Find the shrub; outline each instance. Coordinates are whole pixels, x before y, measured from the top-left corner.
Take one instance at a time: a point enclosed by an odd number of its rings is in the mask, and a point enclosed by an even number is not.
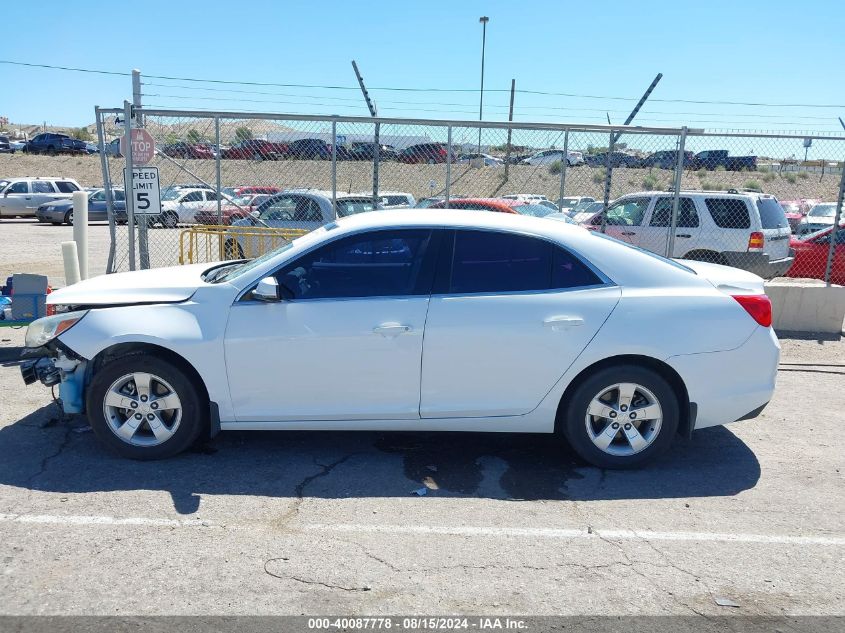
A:
[[[776,176],[773,172],[768,172],[763,176],[763,180],[766,182],[770,182],[774,180]]]
[[[718,165],[715,169],[714,171],[719,172],[725,172],[726,170],[725,166],[723,165]]]
[[[603,168],[601,168],[595,172],[592,177],[593,182],[597,184],[603,184],[606,178],[606,170]]]
[[[238,141],[242,141],[249,140],[253,138],[253,134],[250,128],[246,127],[238,127],[235,131],[235,136]]]
[[[75,129],[71,132],[71,136],[76,139],[87,142],[92,140],[92,137],[90,133],[87,128],[83,127]]]
[[[697,171],[696,174],[700,180],[704,180],[707,176],[708,175],[708,171],[707,170],[702,168]]]
[[[655,190],[659,187],[659,182],[658,178],[651,174],[646,174],[643,178],[641,185],[642,185],[643,189],[651,191],[651,190]]]
[[[797,173],[797,177],[803,179],[807,179],[809,176],[810,175],[806,172],[802,171]]]
[[[797,182],[797,176],[793,173],[788,173],[784,175],[784,177],[787,182],[791,184],[796,184]]]
[[[701,186],[702,190],[711,191],[716,191],[720,189],[718,184],[707,180],[701,180]]]
[[[766,174],[770,172],[770,168],[769,167],[765,165],[760,165],[762,166],[758,166],[757,171],[760,173]]]
[[[762,191],[762,186],[760,182],[752,179],[745,182],[744,187],[747,189],[758,191]]]
[[[561,162],[562,161],[558,160],[552,163],[549,167],[549,173],[552,174],[559,174],[561,171]]]

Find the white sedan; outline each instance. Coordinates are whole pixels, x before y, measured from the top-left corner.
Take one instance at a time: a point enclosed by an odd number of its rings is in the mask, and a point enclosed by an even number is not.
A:
[[[771,309],[760,278],[741,270],[694,261],[681,265],[570,224],[513,214],[431,209],[364,213],[333,222],[257,259],[103,275],[51,293],[48,302],[62,311],[29,325],[26,346],[46,349],[46,356],[22,366],[24,381],[58,385],[66,412],[85,412],[99,440],[123,456],[140,459],[164,458],[188,449],[198,438],[224,430],[387,430],[560,433],[587,462],[603,467],[629,467],[647,461],[667,449],[675,435],[754,416],[770,401],[774,388],[780,347],[771,326]]]

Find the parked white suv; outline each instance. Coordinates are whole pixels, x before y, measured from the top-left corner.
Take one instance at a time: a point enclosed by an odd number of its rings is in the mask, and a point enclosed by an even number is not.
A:
[[[729,190],[724,192],[710,191],[681,191],[679,201],[677,227],[672,257],[704,261],[741,268],[767,279],[783,275],[792,264],[794,252],[789,247],[791,231],[783,210],[776,198],[767,194]],[[661,255],[666,254],[671,219],[673,194],[669,192],[642,192],[623,196],[610,205],[607,212],[606,231],[608,235]],[[594,226],[601,225],[601,213],[590,222]]]
[[[72,197],[73,192],[81,190],[80,186],[75,180],[67,178],[43,177],[26,177],[22,178],[0,179],[0,218],[7,217],[34,217],[39,206],[52,201]]]

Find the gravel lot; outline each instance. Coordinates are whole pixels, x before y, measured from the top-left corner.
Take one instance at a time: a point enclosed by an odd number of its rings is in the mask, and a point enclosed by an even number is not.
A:
[[[47,390],[38,384],[24,388],[16,367],[0,367],[0,614],[395,614],[399,613],[800,615],[845,613],[843,462],[845,344],[839,340],[784,340],[783,370],[773,403],[758,419],[697,432],[691,441],[678,439],[670,453],[645,471],[615,472],[586,467],[552,437],[360,433],[224,433],[205,449],[163,462],[139,463],[120,460],[102,451],[81,417],[61,420]],[[0,348],[22,344],[23,331],[2,329]],[[410,493],[424,486],[429,492],[421,497]],[[718,606],[725,597],[740,607]]]

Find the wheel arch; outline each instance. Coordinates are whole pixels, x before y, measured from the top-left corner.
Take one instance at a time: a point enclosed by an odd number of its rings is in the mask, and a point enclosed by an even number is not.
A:
[[[91,360],[91,372],[92,376],[111,360],[134,354],[147,353],[168,361],[181,367],[187,373],[206,399],[210,401],[208,388],[201,376],[192,363],[179,354],[165,347],[147,342],[124,342],[112,345],[98,352]]]
[[[593,373],[611,367],[622,365],[631,365],[645,367],[654,371],[668,382],[678,398],[680,416],[678,427],[678,434],[689,437],[695,424],[696,404],[690,403],[688,391],[682,378],[675,369],[663,361],[648,356],[631,354],[608,357],[593,363],[579,372],[566,388],[559,402],[555,419],[555,433],[561,433],[563,426],[563,419],[571,397],[580,384]]]

